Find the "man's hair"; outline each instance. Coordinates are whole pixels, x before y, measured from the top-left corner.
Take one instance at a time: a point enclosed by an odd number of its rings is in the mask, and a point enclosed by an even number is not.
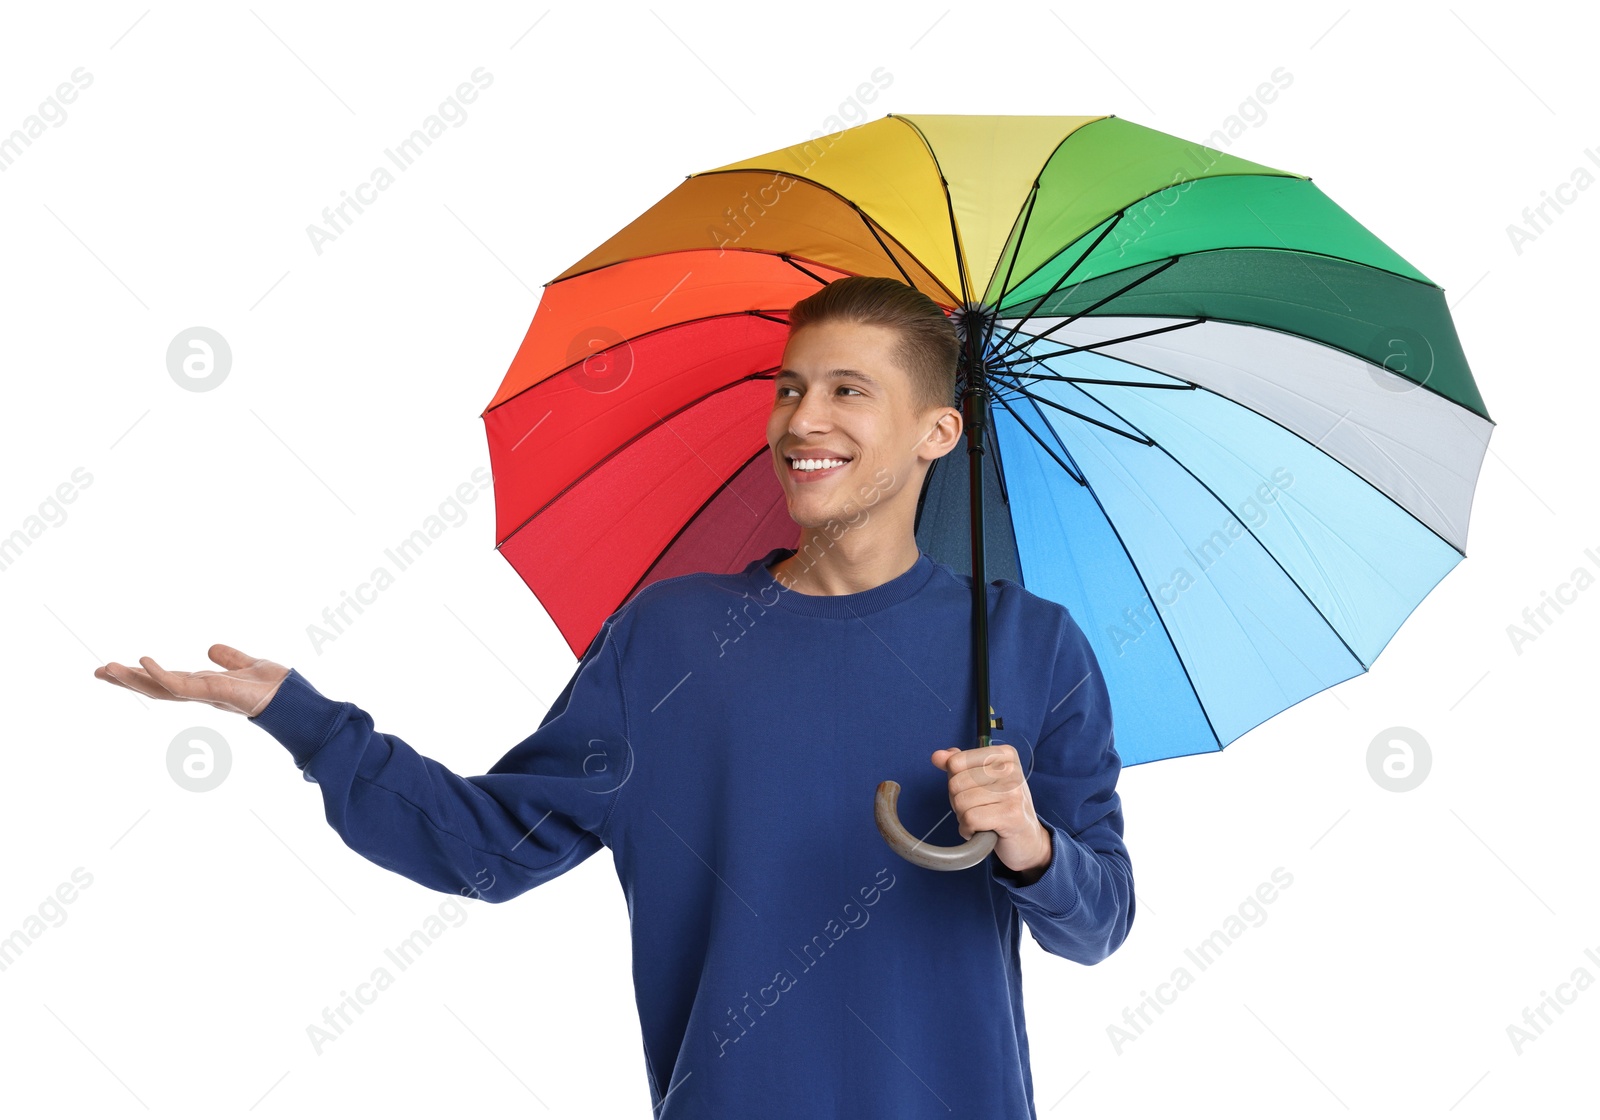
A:
[[[829,321],[841,321],[883,326],[896,330],[901,338],[895,352],[903,368],[909,373],[913,412],[944,406],[956,407],[955,390],[961,343],[953,323],[931,297],[895,278],[875,276],[849,276],[840,278],[794,304],[789,315],[789,336],[803,327]]]

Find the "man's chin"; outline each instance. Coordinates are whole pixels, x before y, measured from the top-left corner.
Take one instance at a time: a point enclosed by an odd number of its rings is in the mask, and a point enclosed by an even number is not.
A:
[[[860,506],[853,504],[843,509],[843,502],[838,509],[829,504],[810,502],[790,502],[788,509],[790,518],[804,530],[821,530],[842,525],[860,518]]]

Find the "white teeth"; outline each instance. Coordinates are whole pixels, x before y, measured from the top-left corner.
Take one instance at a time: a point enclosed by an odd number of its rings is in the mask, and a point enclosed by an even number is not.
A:
[[[793,465],[796,469],[806,471],[822,469],[844,465],[848,460],[836,459],[803,459],[801,460],[793,460]]]

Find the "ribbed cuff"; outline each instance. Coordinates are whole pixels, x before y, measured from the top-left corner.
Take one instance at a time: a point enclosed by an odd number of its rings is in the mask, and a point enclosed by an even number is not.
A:
[[[330,738],[344,715],[345,703],[326,698],[292,667],[266,707],[248,721],[264,730],[288,749],[296,765],[303,773],[307,762]],[[310,775],[304,775],[307,781],[315,781]]]
[[[1037,881],[1022,887],[1005,874],[1008,870],[996,858],[990,868],[993,879],[1004,885],[1014,900],[1024,906],[1058,918],[1066,918],[1078,907],[1081,898],[1076,879],[1081,858],[1075,841],[1041,818],[1040,823],[1050,835],[1052,851],[1051,862]]]

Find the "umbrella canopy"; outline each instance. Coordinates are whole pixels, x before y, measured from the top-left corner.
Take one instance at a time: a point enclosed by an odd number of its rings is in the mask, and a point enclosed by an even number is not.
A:
[[[696,174],[549,284],[501,387],[483,413],[495,482],[497,545],[581,656],[606,617],[648,582],[696,571],[733,572],[798,538],[764,438],[791,305],[831,279],[853,274],[896,276],[947,308],[981,359],[984,382],[983,578],[1011,580],[1068,608],[1093,646],[1117,715],[1117,746],[1124,765],[1217,750],[1299,700],[1365,671],[1418,603],[1464,555],[1472,495],[1492,427],[1439,288],[1300,175],[1264,166],[1114,117],[893,115],[824,137]],[[973,572],[968,456],[947,455],[929,470],[915,523],[919,547],[963,575]]]

